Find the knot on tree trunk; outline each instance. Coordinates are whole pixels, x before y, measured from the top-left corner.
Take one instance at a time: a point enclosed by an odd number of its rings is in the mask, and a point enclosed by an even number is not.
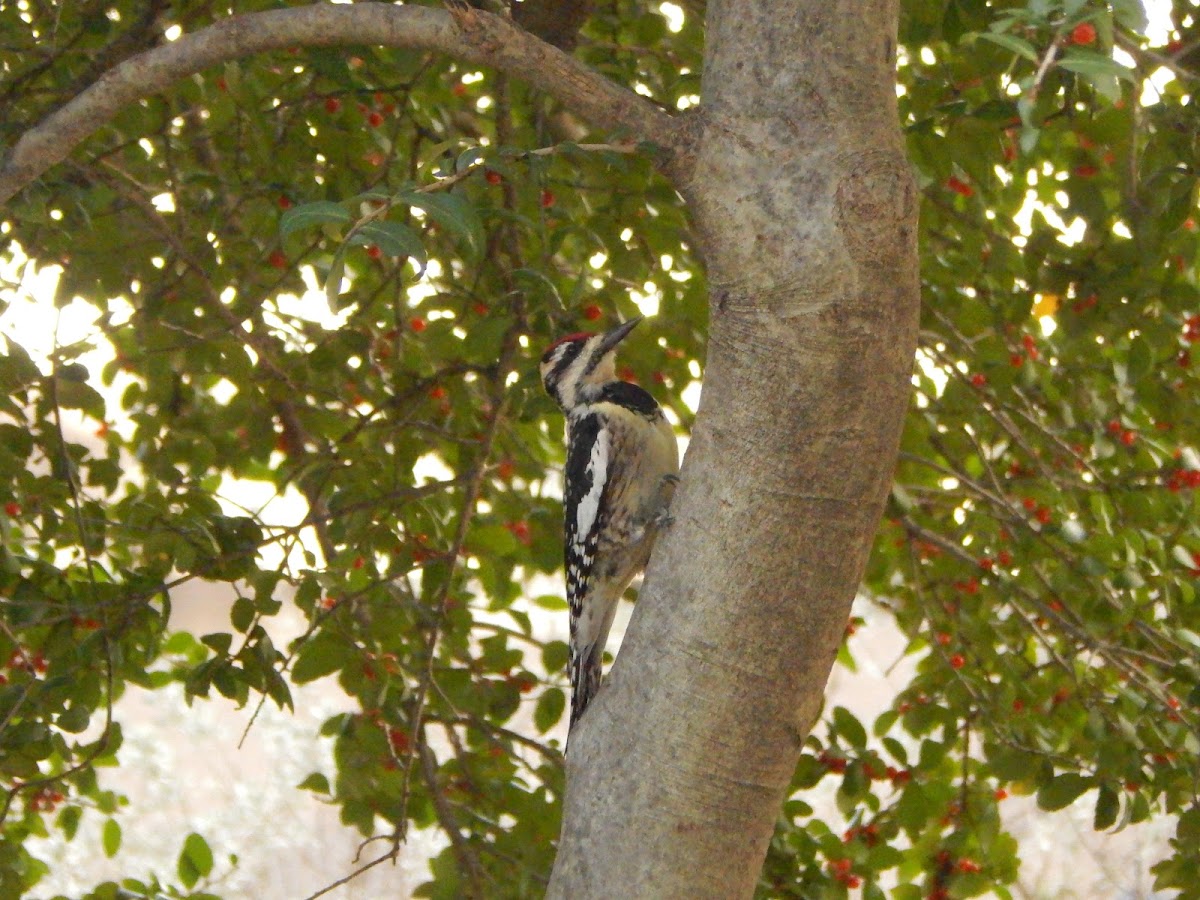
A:
[[[861,262],[876,265],[894,265],[898,254],[905,251],[911,241],[915,221],[916,190],[908,164],[898,150],[878,148],[844,154],[838,160],[838,168],[845,172],[835,189],[835,210],[837,223],[855,258]]]

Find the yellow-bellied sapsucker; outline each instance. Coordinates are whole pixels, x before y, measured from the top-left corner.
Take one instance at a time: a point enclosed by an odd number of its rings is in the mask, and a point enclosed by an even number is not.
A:
[[[657,533],[669,520],[667,512],[677,480],[678,452],[675,434],[655,399],[641,387],[615,377],[615,349],[640,320],[640,316],[603,334],[577,333],[558,339],[542,356],[540,370],[544,386],[567,416],[567,458],[564,476],[564,534],[567,593],[570,615],[571,728],[580,719],[600,685],[603,652],[619,600],[632,578],[647,565]]]

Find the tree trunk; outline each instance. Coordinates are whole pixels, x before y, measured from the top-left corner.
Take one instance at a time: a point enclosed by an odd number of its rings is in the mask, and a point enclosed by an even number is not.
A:
[[[909,390],[919,308],[916,245],[916,194],[903,153],[893,86],[898,0],[709,0],[701,110],[695,121],[693,166],[680,188],[691,205],[710,279],[710,341],[702,401],[674,507],[675,525],[658,545],[627,638],[604,688],[572,739],[562,840],[548,896],[557,898],[622,897],[750,897],[799,753],[821,705],[822,695],[888,492]]]

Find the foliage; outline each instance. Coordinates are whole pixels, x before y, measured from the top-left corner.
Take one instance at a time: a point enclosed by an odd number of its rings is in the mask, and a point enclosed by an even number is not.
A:
[[[333,677],[358,708],[324,724],[338,767],[301,785],[337,805],[347,826],[398,842],[410,827],[439,827],[451,841],[432,863],[424,897],[536,895],[551,866],[562,786],[560,746],[545,736],[563,716],[565,645],[536,637],[530,612],[562,605],[529,585],[560,568],[555,468],[562,463],[561,422],[536,381],[536,357],[554,335],[624,319],[654,298],[659,314],[629,339],[623,375],[651,385],[687,430],[691,414],[679,398],[702,364],[706,290],[679,198],[653,168],[653,153],[589,131],[573,115],[505,78],[419,52],[301,48],[208,71],[130,108],[5,209],[3,233],[39,266],[61,265],[56,304],[97,315],[93,338],[37,359],[11,339],[0,356],[1,654],[0,783],[5,789],[0,894],[21,894],[45,873],[23,842],[54,827],[71,837],[83,816],[105,816],[104,853],[119,852],[121,799],[103,787],[102,766],[120,764],[121,729],[111,710],[126,684],[289,706],[292,685]],[[837,708],[804,754],[763,874],[763,896],[840,896],[860,884],[866,896],[972,896],[1013,882],[1019,865],[997,805],[1004,792],[1034,793],[1048,811],[1088,794],[1098,829],[1178,814],[1179,836],[1155,871],[1162,889],[1195,890],[1200,811],[1196,804],[1200,538],[1192,519],[1200,474],[1189,345],[1200,338],[1195,222],[1196,125],[1188,94],[1200,76],[1199,25],[1177,13],[1178,45],[1146,51],[1136,2],[910,2],[901,25],[901,114],[922,192],[922,250],[926,305],[916,391],[895,492],[865,583],[920,658],[913,681],[871,728]],[[123,57],[212,20],[208,6],[118,3],[35,12],[1,5],[6,143]],[[607,76],[677,110],[697,103],[703,29],[692,6],[678,31],[660,10],[626,2],[595,11],[574,53]],[[171,590],[194,578],[228,583],[238,592],[227,630],[202,636],[170,630]],[[125,882],[135,896],[205,892],[213,855],[197,834],[183,845],[174,884]],[[304,499],[305,515],[284,523],[243,502],[252,481]],[[805,790],[833,778],[850,831],[812,817]],[[272,620],[287,603],[304,611],[308,632],[288,647],[272,642]],[[1177,75],[1149,107],[1138,104],[1146,77],[1165,61]],[[291,298],[323,285],[328,313]],[[102,370],[80,362],[96,347],[112,352]],[[1135,68],[1113,62],[1112,46],[1128,48]],[[1037,201],[1026,235],[1017,212]],[[96,440],[67,426],[84,417]]]

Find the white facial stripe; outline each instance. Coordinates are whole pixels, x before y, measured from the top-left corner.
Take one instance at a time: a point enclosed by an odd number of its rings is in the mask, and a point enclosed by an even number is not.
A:
[[[574,543],[582,545],[595,525],[608,472],[610,441],[607,429],[601,429],[592,448],[586,471],[591,475],[591,484],[589,492],[580,500],[576,511],[577,519]]]

